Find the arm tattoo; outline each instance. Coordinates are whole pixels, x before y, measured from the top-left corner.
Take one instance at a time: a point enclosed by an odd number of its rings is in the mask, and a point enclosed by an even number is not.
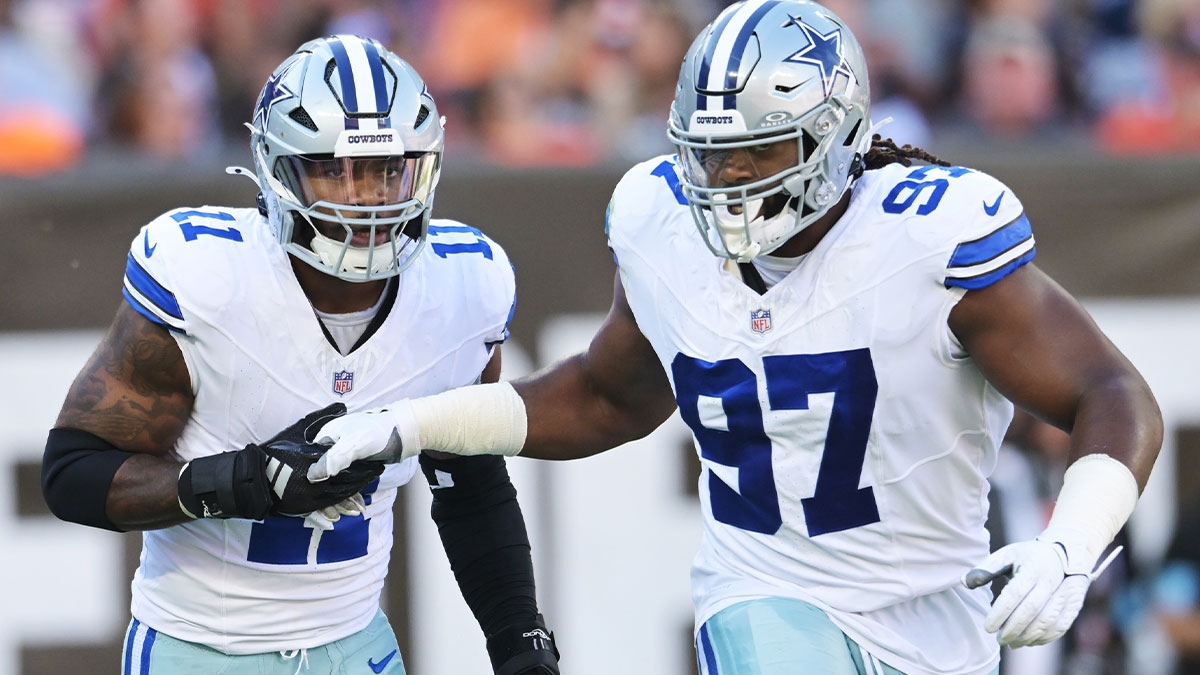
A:
[[[161,455],[165,454],[178,438],[190,414],[193,401],[186,365],[178,346],[166,329],[147,320],[126,304],[122,305],[108,332],[71,387],[56,426],[67,426],[91,432],[126,450]]]

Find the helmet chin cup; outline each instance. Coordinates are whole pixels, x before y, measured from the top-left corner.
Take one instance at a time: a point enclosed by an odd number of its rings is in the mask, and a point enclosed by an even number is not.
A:
[[[727,195],[720,193],[712,195],[712,205],[709,210],[716,231],[725,250],[736,262],[745,262],[758,255],[761,245],[753,239],[752,228],[762,220],[761,215],[763,200],[759,199],[730,203]],[[741,213],[733,213],[730,206],[741,206]],[[750,212],[756,214],[752,220],[749,216]]]
[[[708,210],[712,225],[719,237],[723,252],[714,248],[710,238],[706,237],[710,247],[716,253],[740,263],[747,262],[758,256],[769,253],[785,243],[794,236],[808,225],[799,223],[799,212],[793,207],[797,200],[793,198],[788,199],[779,213],[770,217],[764,217],[763,198],[734,203],[743,207],[741,214],[731,212],[727,196],[719,192],[711,196],[713,204]]]
[[[361,247],[350,246],[321,234],[316,228],[312,226],[313,238],[309,245],[320,261],[325,265],[341,272],[370,277],[385,277],[390,269],[396,265],[399,251],[395,245],[395,241],[391,239],[384,243],[373,246]]]

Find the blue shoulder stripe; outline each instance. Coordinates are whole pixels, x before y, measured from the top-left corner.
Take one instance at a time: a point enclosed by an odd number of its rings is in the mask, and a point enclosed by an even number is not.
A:
[[[1031,225],[1023,213],[1019,218],[980,238],[970,242],[960,243],[956,248],[948,264],[949,268],[974,266],[995,258],[1016,247],[1032,237]]]
[[[142,315],[153,323],[163,326],[169,330],[176,333],[187,334],[183,329],[167,323],[160,317],[150,310],[126,288],[122,288],[122,294],[125,299],[135,311]]]
[[[947,288],[955,287],[973,290],[989,286],[1030,261],[1036,256],[1036,247],[1028,218],[1022,213],[1018,218],[979,239],[958,244],[948,263],[944,284]]]
[[[957,287],[972,290],[988,287],[1011,273],[1023,265],[1033,260],[1036,254],[1036,248],[1031,247],[1029,251],[1018,258],[1000,267],[976,276],[959,278],[947,277],[944,283],[946,287]]]
[[[126,283],[159,309],[165,315],[176,319],[183,320],[182,312],[175,295],[161,285],[140,265],[130,252],[127,258],[127,265],[125,273]]]

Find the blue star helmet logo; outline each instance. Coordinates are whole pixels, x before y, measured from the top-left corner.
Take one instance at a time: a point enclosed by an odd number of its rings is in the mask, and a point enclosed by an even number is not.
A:
[[[842,44],[842,31],[838,28],[822,35],[816,28],[805,23],[800,19],[789,15],[790,21],[788,25],[796,25],[802,32],[809,44],[784,60],[788,62],[810,64],[820,69],[824,94],[827,99],[832,92],[834,81],[839,73],[856,80],[857,78],[844,58]]]
[[[256,105],[253,123],[255,127],[264,130],[271,110],[275,104],[287,99],[296,97],[296,95],[283,81],[291,69],[291,63],[270,77],[266,83]]]

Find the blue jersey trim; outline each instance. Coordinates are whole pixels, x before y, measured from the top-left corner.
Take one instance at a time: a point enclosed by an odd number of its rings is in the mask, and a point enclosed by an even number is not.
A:
[[[170,317],[183,320],[182,312],[175,295],[157,282],[136,260],[131,253],[127,257],[127,264],[125,275],[127,282],[143,296]]]
[[[701,672],[705,675],[718,675],[717,661],[712,647],[710,638],[707,629],[707,625],[703,625],[700,631],[700,643],[703,661],[703,668]]]
[[[150,675],[150,658],[153,646],[157,636],[157,631],[143,624],[138,619],[133,619],[126,638],[124,653],[123,675]],[[136,674],[133,670],[134,657],[133,649],[138,633],[144,630],[145,631],[140,653],[136,659],[139,665]]]
[[[186,334],[184,330],[167,323],[161,318],[148,309],[129,292],[127,289],[122,288],[122,294],[125,299],[135,311],[142,315],[153,323],[160,325],[175,333]]]
[[[157,631],[147,626],[141,652],[141,675],[150,675],[151,652],[157,636]]]
[[[125,645],[125,661],[123,669],[123,675],[131,675],[132,659],[132,646],[140,623],[137,619],[133,619],[126,638]]]
[[[948,268],[973,266],[998,257],[1028,240],[1032,237],[1031,225],[1023,213],[1019,218],[976,240],[958,244],[948,264]]]
[[[954,287],[963,288],[969,290],[975,290],[988,287],[1013,272],[1020,267],[1034,259],[1036,252],[1036,247],[1020,257],[999,268],[977,276],[965,278],[947,278],[944,283],[947,288]]]

